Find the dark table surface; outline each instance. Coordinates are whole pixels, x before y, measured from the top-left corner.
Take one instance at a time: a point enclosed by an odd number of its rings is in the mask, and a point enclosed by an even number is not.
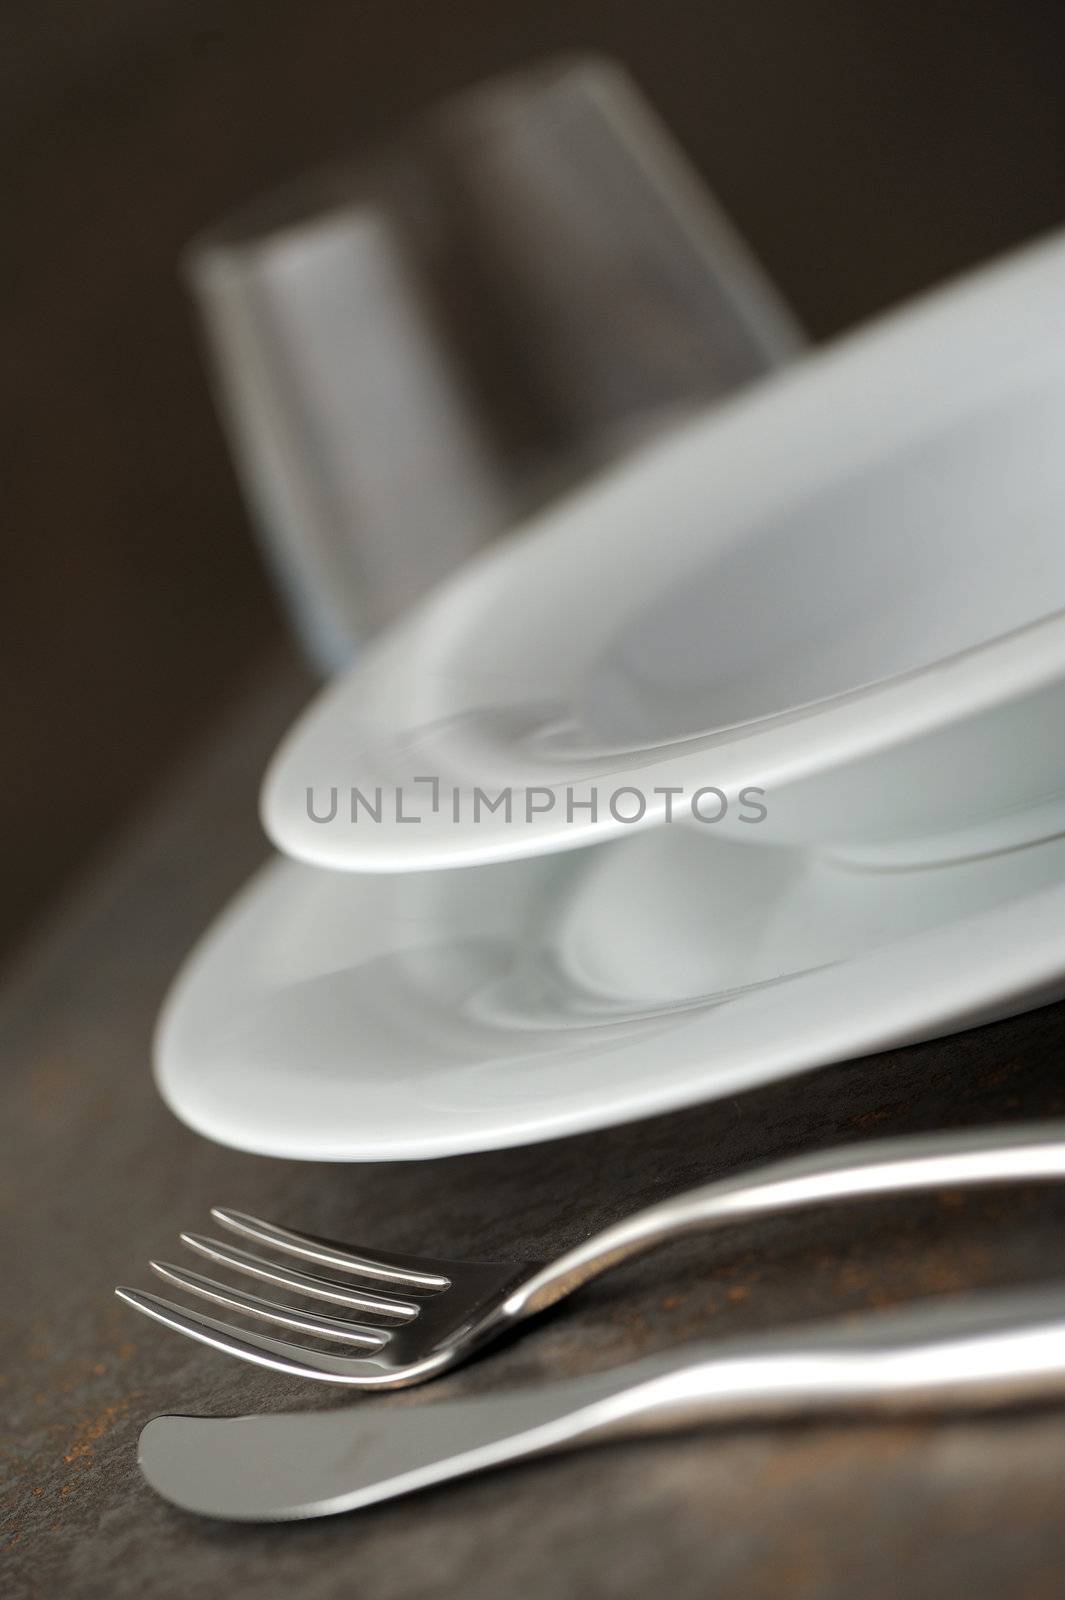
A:
[[[178,960],[265,850],[253,805],[262,760],[308,688],[292,665],[270,662],[148,814],[11,970],[0,1006],[2,1193],[7,1235],[2,1378],[6,1418],[2,1591],[11,1596],[335,1597],[635,1595],[781,1597],[965,1596],[1057,1600],[1065,1590],[1065,1415],[1052,1407],[991,1419],[763,1427],[626,1443],[514,1469],[349,1517],[287,1527],[235,1528],[178,1514],[143,1485],[135,1463],[138,1428],[159,1411],[230,1412],[337,1405],[338,1396],[238,1364],[145,1323],[111,1295],[116,1281],[148,1282],[147,1258],[171,1252],[179,1228],[202,1226],[211,1203],[227,1203],[319,1233],[417,1252],[519,1259],[547,1255],[626,1209],[755,1160],[877,1134],[1062,1114],[1065,1004],[929,1044],[846,1064],[686,1113],[563,1142],[476,1157],[368,1167],[289,1163],[232,1153],[184,1130],[159,1103],[148,1070],[151,1022]],[[346,1402],[398,1406],[597,1368],[695,1336],[726,1335],[968,1287],[1035,1282],[1061,1271],[1065,1192],[1021,1186],[988,1193],[874,1202],[856,1210],[763,1221],[681,1245],[615,1273],[503,1350],[419,1393]]]

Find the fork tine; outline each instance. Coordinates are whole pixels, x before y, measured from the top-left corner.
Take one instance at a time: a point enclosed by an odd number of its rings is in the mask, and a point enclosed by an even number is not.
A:
[[[416,1317],[420,1309],[417,1303],[388,1298],[352,1288],[325,1278],[298,1272],[241,1249],[199,1235],[184,1233],[180,1237],[187,1246],[218,1264],[294,1292],[353,1309],[407,1321]]]
[[[318,1338],[333,1340],[370,1350],[380,1350],[391,1336],[388,1331],[309,1311],[303,1311],[274,1302],[240,1289],[219,1283],[208,1277],[176,1265],[152,1260],[149,1264],[153,1271],[165,1280],[224,1307]]]
[[[394,1381],[385,1365],[376,1356],[348,1357],[311,1349],[246,1330],[239,1330],[217,1319],[178,1305],[161,1297],[121,1285],[114,1291],[120,1299],[154,1320],[203,1344],[258,1365],[298,1377],[351,1384],[355,1386],[392,1386]]]
[[[414,1258],[375,1259],[269,1223],[229,1208],[213,1207],[211,1216],[223,1226],[256,1242],[307,1261],[396,1286],[438,1291],[450,1288],[450,1279],[440,1273],[413,1266]]]

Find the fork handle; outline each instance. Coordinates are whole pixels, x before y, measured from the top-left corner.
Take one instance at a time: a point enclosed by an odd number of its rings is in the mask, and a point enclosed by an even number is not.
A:
[[[525,1316],[540,1311],[616,1265],[687,1234],[768,1213],[782,1213],[823,1204],[896,1193],[1065,1178],[1065,1123],[1045,1123],[918,1135],[804,1154],[701,1186],[630,1215],[583,1242],[527,1279],[506,1303],[507,1316]]]
[[[671,1431],[700,1424],[859,1412],[888,1414],[993,1407],[1065,1395],[1065,1294],[999,1294],[869,1316],[862,1326],[823,1324],[752,1340],[675,1350],[611,1371],[515,1391],[407,1407],[376,1404],[329,1411],[231,1418],[158,1417],[141,1434],[139,1458],[143,1474],[157,1491],[186,1510],[234,1520],[294,1520],[347,1511],[510,1462],[615,1437]]]

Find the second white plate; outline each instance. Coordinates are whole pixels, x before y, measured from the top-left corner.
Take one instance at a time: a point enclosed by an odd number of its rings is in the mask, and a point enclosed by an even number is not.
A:
[[[207,935],[180,975],[160,1020],[155,1055],[158,1084],[170,1107],[198,1132],[238,1148],[267,1155],[336,1161],[431,1157],[517,1145],[587,1131],[716,1098],[813,1067],[947,1032],[1049,1000],[1065,989],[1065,839],[974,862],[903,872],[856,871],[797,850],[734,845],[688,827],[667,827],[573,854],[443,873],[350,877],[278,859],[265,868]]]

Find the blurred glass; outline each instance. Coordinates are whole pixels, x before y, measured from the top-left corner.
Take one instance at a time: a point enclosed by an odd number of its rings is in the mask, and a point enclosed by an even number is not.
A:
[[[803,345],[797,325],[696,173],[625,73],[607,60],[579,57],[494,81],[443,103],[383,153],[312,176],[192,243],[186,264],[202,317],[219,405],[247,498],[304,645],[322,671],[347,661],[358,641],[390,621],[479,546],[594,469],[663,427],[790,359]]]

